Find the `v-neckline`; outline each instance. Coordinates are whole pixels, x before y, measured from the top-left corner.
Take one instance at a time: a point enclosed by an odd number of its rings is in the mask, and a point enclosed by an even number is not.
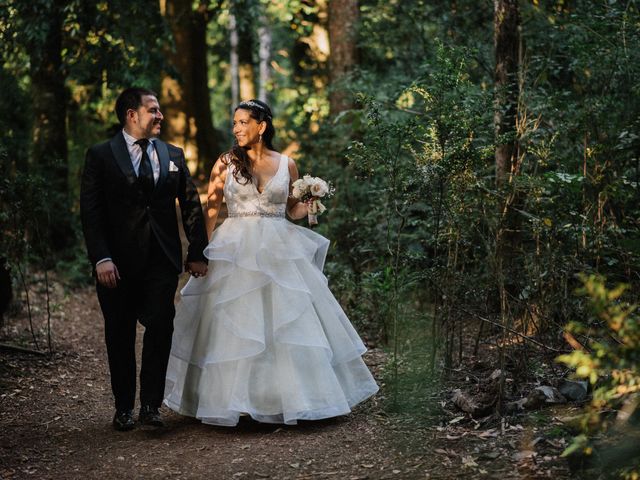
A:
[[[274,175],[272,175],[270,179],[266,182],[261,192],[260,190],[259,190],[256,182],[251,182],[254,187],[254,188],[259,195],[262,195],[275,177],[279,174],[281,167],[283,162],[282,161],[283,154],[280,154],[280,156],[278,166]]]

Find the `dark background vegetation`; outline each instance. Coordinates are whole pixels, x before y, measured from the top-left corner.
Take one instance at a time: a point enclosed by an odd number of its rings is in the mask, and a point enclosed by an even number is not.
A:
[[[78,223],[79,179],[87,147],[114,134],[113,101],[122,88],[135,84],[156,90],[165,115],[163,138],[185,148],[192,172],[205,186],[213,161],[231,145],[230,114],[236,101],[261,97],[274,107],[278,148],[297,159],[301,172],[324,177],[337,187],[317,230],[333,242],[326,270],[332,288],[355,325],[371,345],[381,345],[388,351],[387,380],[389,411],[411,411],[418,416],[431,408],[425,400],[435,384],[469,364],[482,351],[491,353],[487,361],[525,381],[537,378],[539,355],[569,353],[562,361],[593,384],[593,400],[574,450],[592,453],[597,435],[620,426],[620,416],[602,415],[602,411],[626,412],[625,429],[637,426],[639,338],[636,315],[629,306],[638,300],[640,247],[640,14],[633,0],[497,0],[493,2],[404,0],[155,1],[3,0],[0,4],[0,212],[3,310],[24,308],[30,275],[50,271],[70,289],[92,282]],[[638,464],[637,448],[629,465],[616,465],[629,475]]]

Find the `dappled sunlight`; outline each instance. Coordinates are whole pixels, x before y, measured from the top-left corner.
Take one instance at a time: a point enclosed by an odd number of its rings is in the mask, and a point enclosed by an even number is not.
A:
[[[360,0],[104,2],[6,0],[0,8],[0,168],[0,386],[0,478],[71,476],[101,478],[153,475],[184,478],[539,478],[640,478],[638,347],[640,287],[640,89],[640,11],[637,2]],[[210,178],[219,156],[235,147],[239,169],[251,173],[259,197],[245,214],[261,224],[268,195],[259,191],[273,175],[273,159],[281,153],[295,160],[299,173],[326,180],[334,191],[316,225],[310,225],[302,203],[294,206],[298,214],[277,220],[308,238],[323,238],[323,268],[312,277],[328,289],[368,350],[363,358],[382,390],[348,416],[293,426],[263,425],[243,417],[236,428],[211,427],[166,411],[168,431],[115,432],[103,319],[95,292],[96,277],[116,282],[126,255],[142,260],[153,231],[177,270],[189,255],[201,256],[207,238],[191,252],[188,238],[199,229],[198,200],[206,208]],[[194,270],[194,283],[216,277],[215,295],[233,296],[226,260],[260,269],[309,246],[301,237],[238,233],[261,255],[230,254],[233,241],[212,248],[209,275]],[[129,104],[115,114],[116,98],[129,85],[157,91],[157,106]],[[211,197],[218,227],[230,224],[219,171]],[[265,315],[239,301],[248,312],[226,326],[237,333],[250,318],[259,326]],[[287,312],[312,295],[285,274],[291,289]],[[265,103],[244,112],[246,124],[233,123],[238,102],[253,99]],[[320,338],[328,332],[311,321],[302,332]],[[122,123],[133,127],[135,144],[125,143]],[[186,197],[185,164],[197,190]],[[175,301],[191,275],[180,275]],[[142,225],[127,247],[117,243]],[[146,137],[158,140],[143,155]]]

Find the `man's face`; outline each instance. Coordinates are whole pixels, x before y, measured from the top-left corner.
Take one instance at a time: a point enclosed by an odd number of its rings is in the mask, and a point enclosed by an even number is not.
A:
[[[141,100],[142,104],[137,110],[130,109],[127,114],[133,135],[137,138],[149,138],[158,136],[161,130],[161,122],[163,118],[157,98],[151,95],[144,95]]]

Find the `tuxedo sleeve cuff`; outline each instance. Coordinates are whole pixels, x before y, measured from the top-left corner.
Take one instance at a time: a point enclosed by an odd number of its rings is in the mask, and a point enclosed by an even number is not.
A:
[[[107,257],[102,259],[98,261],[97,261],[95,266],[97,267],[98,265],[107,261],[111,261],[113,260],[109,257]]]
[[[208,258],[203,254],[205,253],[201,252],[197,254],[192,252],[188,252],[186,261],[189,262],[203,262],[208,264]]]

